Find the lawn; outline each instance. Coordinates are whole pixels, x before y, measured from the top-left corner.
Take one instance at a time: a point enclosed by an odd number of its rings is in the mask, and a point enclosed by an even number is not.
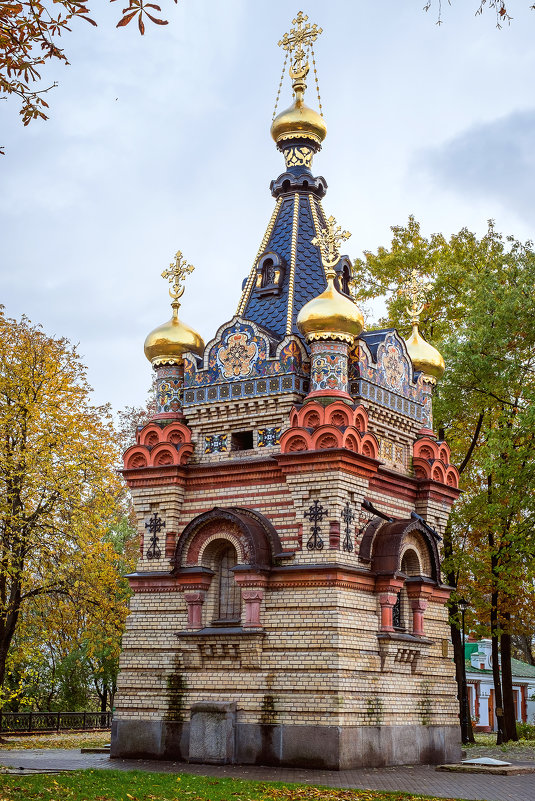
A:
[[[67,749],[87,747],[101,747],[110,743],[111,730],[102,731],[67,732],[27,735],[11,735],[0,737],[0,750],[43,749]]]
[[[58,774],[18,776],[0,775],[0,801],[16,801],[40,799],[44,801],[413,801],[438,801],[433,798],[402,793],[389,793],[367,790],[349,790],[316,787],[305,785],[257,782],[200,776],[153,773],[137,771],[90,770]]]

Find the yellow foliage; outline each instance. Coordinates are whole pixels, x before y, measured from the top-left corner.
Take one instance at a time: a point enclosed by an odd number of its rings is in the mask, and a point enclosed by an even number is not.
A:
[[[117,440],[109,408],[92,406],[85,370],[74,347],[65,339],[53,339],[25,318],[20,321],[7,319],[0,308],[0,685],[3,681],[8,649],[23,612],[31,606],[43,614],[48,635],[56,638],[62,628],[93,629],[102,642],[108,642],[116,648],[126,613],[124,590],[118,592],[119,558],[110,544],[103,541],[104,534],[116,523],[118,501],[122,491],[115,467],[117,459]]]

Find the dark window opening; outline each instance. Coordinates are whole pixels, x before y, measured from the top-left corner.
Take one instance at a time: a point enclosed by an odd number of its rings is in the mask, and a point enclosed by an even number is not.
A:
[[[242,432],[237,432],[232,434],[231,439],[231,451],[246,450],[253,449],[253,431],[244,431]]]
[[[348,268],[344,266],[341,276],[341,286],[342,292],[346,294],[346,295],[350,295],[350,273]]]
[[[271,259],[266,259],[262,267],[262,287],[275,284],[275,272],[276,272],[273,260]]]
[[[398,630],[402,630],[403,628],[402,612],[401,605],[401,592],[398,592],[396,601],[393,607],[392,614],[392,623],[394,628]]]
[[[236,566],[237,562],[237,556],[236,549],[230,544],[220,552],[217,567],[218,596],[216,608],[216,612],[217,618],[212,623],[220,624],[239,623],[241,616],[241,594],[240,589],[234,578],[232,568]]]

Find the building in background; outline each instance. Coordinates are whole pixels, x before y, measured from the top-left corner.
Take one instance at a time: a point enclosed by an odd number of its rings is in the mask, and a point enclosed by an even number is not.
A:
[[[173,317],[146,337],[145,351],[156,373],[157,411],[124,456],[124,475],[133,497],[141,538],[140,562],[130,580],[133,593],[123,648],[112,736],[113,756],[149,756],[203,762],[284,764],[340,769],[355,766],[451,761],[459,755],[458,704],[445,603],[451,591],[441,583],[439,546],[459,481],[448,446],[433,434],[432,389],[445,368],[442,356],[421,336],[417,323],[423,297],[416,273],[407,277],[406,293],[413,332],[407,342],[393,329],[365,332],[363,318],[351,295],[352,262],[338,250],[348,236],[322,208],[328,183],[312,173],[312,162],[327,134],[323,116],[304,104],[306,82],[319,29],[300,13],[280,43],[289,59],[294,96],[292,106],[274,118],[271,131],[286,166],[270,186],[275,206],[239,299],[235,317],[219,326],[208,345],[178,318],[184,276],[191,270],[180,253],[164,276],[171,280]]]
[[[489,732],[497,730],[492,665],[491,640],[485,639],[478,642],[469,642],[465,643],[466,675],[470,712],[475,731]],[[518,722],[535,724],[535,667],[516,659],[512,659],[513,688],[515,712],[515,717]]]

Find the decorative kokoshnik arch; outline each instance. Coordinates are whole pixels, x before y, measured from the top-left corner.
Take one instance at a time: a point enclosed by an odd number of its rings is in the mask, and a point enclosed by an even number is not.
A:
[[[188,628],[199,629],[203,627],[203,603],[209,598],[209,613],[225,605],[222,593],[233,587],[233,581],[239,586],[244,604],[245,619],[242,624],[244,628],[260,628],[260,609],[268,574],[276,558],[282,556],[282,546],[277,532],[268,519],[256,511],[239,507],[215,508],[194,518],[185,528],[179,538],[175,551],[173,573],[177,578],[183,591],[188,609]],[[231,574],[229,578],[224,578],[220,559],[231,560],[235,551],[234,566],[225,569]],[[225,621],[215,611],[218,626]],[[233,625],[238,622],[232,618]]]
[[[423,637],[423,617],[430,596],[436,588],[441,587],[440,560],[437,543],[438,535],[434,536],[431,530],[419,519],[410,518],[377,525],[377,520],[372,520],[365,530],[360,549],[361,560],[370,563],[371,571],[376,575],[376,590],[378,594],[381,613],[380,632],[393,632],[404,628],[403,621],[396,620],[396,612],[400,613],[402,598],[410,607],[412,615],[411,635],[418,637]]]

